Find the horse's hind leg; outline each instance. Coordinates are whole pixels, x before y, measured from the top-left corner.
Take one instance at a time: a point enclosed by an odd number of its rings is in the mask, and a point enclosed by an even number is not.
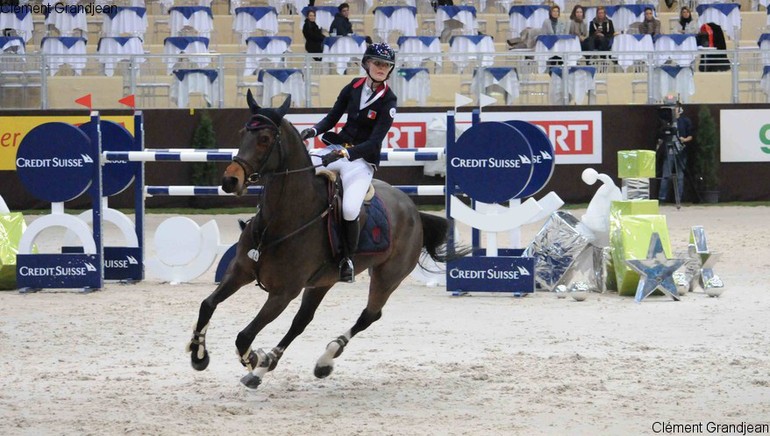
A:
[[[243,286],[253,281],[253,275],[249,275],[244,269],[235,264],[225,275],[223,279],[211,295],[202,301],[199,311],[199,315],[194,329],[192,338],[187,347],[187,351],[191,353],[191,364],[193,368],[199,371],[206,369],[209,363],[209,355],[205,346],[205,337],[209,322],[218,304],[227,299]]]
[[[272,371],[276,366],[286,349],[293,341],[297,337],[301,334],[313,319],[315,313],[321,302],[331,287],[326,287],[308,288],[304,291],[300,307],[294,318],[289,330],[276,347],[266,353],[260,349],[255,352],[257,356],[264,356],[265,361],[259,362],[262,366],[267,368],[266,372]]]
[[[345,347],[351,339],[355,335],[369,327],[372,323],[380,319],[382,315],[382,309],[393,291],[397,288],[403,278],[400,279],[393,283],[391,278],[384,284],[382,277],[390,277],[387,275],[383,275],[382,271],[373,271],[370,286],[370,291],[367,306],[362,312],[352,328],[328,344],[325,351],[317,361],[314,371],[314,375],[318,378],[324,378],[328,376],[332,373],[334,364],[334,359],[341,355]]]

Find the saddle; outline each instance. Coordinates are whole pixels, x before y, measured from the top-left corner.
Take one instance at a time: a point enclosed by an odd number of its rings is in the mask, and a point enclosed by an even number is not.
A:
[[[318,168],[320,169],[316,169],[316,175],[324,177],[332,184],[339,183],[340,194],[342,191],[342,187],[338,172],[323,168]],[[364,201],[365,204],[370,203],[375,194],[375,190],[374,186],[370,182],[369,188],[365,196]]]

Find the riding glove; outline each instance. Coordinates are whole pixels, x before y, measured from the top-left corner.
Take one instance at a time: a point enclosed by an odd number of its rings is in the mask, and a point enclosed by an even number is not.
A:
[[[304,140],[311,138],[315,136],[316,136],[316,130],[313,128],[305,128],[300,134],[301,139]]]
[[[343,154],[336,151],[329,152],[331,153],[326,154],[321,157],[321,161],[323,166],[327,166],[343,157]]]

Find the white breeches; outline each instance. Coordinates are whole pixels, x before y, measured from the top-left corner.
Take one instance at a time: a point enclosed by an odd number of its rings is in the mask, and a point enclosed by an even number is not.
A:
[[[344,219],[350,221],[355,220],[358,216],[366,194],[371,183],[374,173],[373,166],[363,159],[357,159],[352,161],[342,158],[328,165],[327,169],[338,172],[341,178],[343,189],[343,199],[342,210]],[[312,154],[311,159],[314,165],[321,164],[321,159],[319,155]]]

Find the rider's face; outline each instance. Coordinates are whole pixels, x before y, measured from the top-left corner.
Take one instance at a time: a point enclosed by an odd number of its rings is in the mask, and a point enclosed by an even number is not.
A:
[[[392,65],[379,59],[368,60],[369,73],[374,81],[381,82],[385,81]]]

